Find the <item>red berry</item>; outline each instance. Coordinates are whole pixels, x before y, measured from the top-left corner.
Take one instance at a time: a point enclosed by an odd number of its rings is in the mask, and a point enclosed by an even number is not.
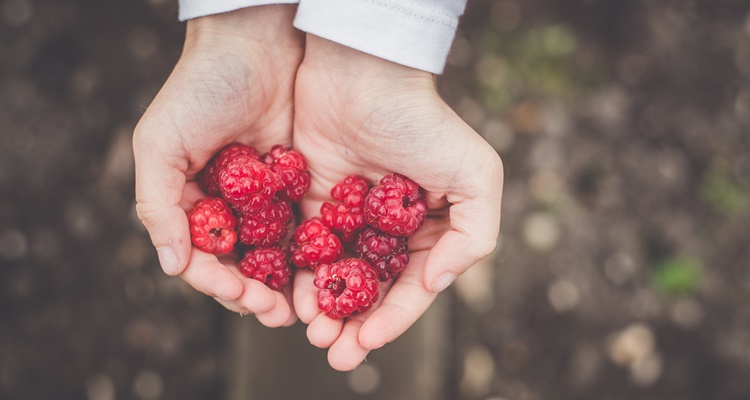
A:
[[[395,236],[375,229],[370,227],[363,231],[358,238],[355,247],[357,254],[373,266],[379,275],[379,279],[384,282],[398,275],[405,267],[409,261],[407,241],[406,237]]]
[[[292,221],[293,215],[290,203],[286,201],[276,200],[271,203],[259,212],[254,214],[240,214],[238,221],[239,240],[246,245],[261,246],[266,246],[279,243],[285,236],[288,231],[289,225]]]
[[[310,185],[310,175],[307,169],[307,163],[305,158],[298,152],[288,147],[280,145],[274,145],[270,152],[264,155],[262,159],[271,169],[281,177],[284,185],[278,194],[280,198],[297,202],[301,200],[305,195]]]
[[[259,154],[255,148],[239,143],[234,143],[225,147],[217,153],[201,171],[198,175],[198,182],[200,187],[208,194],[212,196],[221,196],[221,191],[218,179],[219,171],[225,167],[231,161],[241,155],[248,156],[254,159],[259,159]]]
[[[351,258],[342,260],[332,264],[323,264],[316,270],[314,285],[319,289],[317,295],[319,309],[332,318],[344,318],[353,314],[364,312],[370,309],[379,296],[379,289],[378,274],[366,261]]]
[[[247,251],[238,266],[242,274],[248,277],[262,282],[272,289],[278,291],[287,284],[289,283],[292,272],[287,260],[287,254],[278,246],[262,247]]]
[[[225,199],[237,210],[245,214],[258,212],[271,203],[272,199],[276,193],[283,185],[279,176],[269,169],[267,165],[248,156],[241,155],[229,162],[226,167],[219,171],[219,185]]]
[[[215,198],[207,197],[196,201],[193,208],[188,214],[188,218],[191,235],[191,241],[196,247],[205,252],[216,254],[223,254],[231,252],[237,240],[237,234],[234,229],[236,225],[236,220],[230,208],[225,201],[219,198]]]
[[[308,267],[312,269],[317,268],[319,264],[331,263],[337,260],[343,253],[343,248],[338,237],[329,230],[322,222],[319,218],[313,218],[305,221],[297,227],[293,238],[290,244],[292,262],[298,267]]]
[[[416,182],[399,174],[391,173],[382,178],[379,185],[372,188],[366,198],[364,205],[365,215],[368,223],[382,231],[398,236],[410,236],[422,225],[427,211],[427,205],[423,191]]]
[[[371,188],[365,179],[355,175],[347,177],[341,182],[334,186],[331,191],[331,195],[334,199],[345,202],[346,204],[354,203],[362,204],[360,198],[365,196]]]
[[[325,225],[335,232],[340,233],[342,241],[347,242],[352,241],[357,233],[366,227],[363,204],[366,195],[370,187],[365,180],[357,176],[348,176],[345,180],[338,184],[331,190],[331,194],[334,199],[342,201],[342,203],[332,204],[334,203],[324,202],[321,207],[321,217]]]
[[[362,207],[351,209],[342,203],[334,204],[325,201],[321,206],[321,217],[324,224],[332,230],[340,234],[340,237],[343,242],[351,242],[359,231],[366,226]]]

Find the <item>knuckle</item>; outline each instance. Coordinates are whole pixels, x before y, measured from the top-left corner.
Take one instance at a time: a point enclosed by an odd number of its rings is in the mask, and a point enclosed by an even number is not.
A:
[[[480,255],[480,258],[484,258],[488,256],[494,252],[497,247],[497,241],[494,239],[479,239],[475,241],[476,252]]]
[[[158,224],[160,220],[160,214],[158,209],[155,204],[146,202],[136,202],[136,213],[141,223],[145,226],[147,230],[154,226]]]
[[[489,157],[488,158],[487,165],[489,176],[496,177],[502,180],[504,176],[504,166],[501,158],[497,152],[496,153],[493,148]]]
[[[179,149],[183,142],[173,139],[181,139],[173,134],[174,130],[171,124],[165,124],[164,122],[146,115],[138,123],[133,131],[132,142],[135,154],[141,152],[154,151],[160,154],[169,155],[176,153]]]
[[[493,172],[497,173],[500,177],[504,176],[504,165],[502,160],[498,153],[494,153],[493,158],[493,162],[492,166],[493,168]]]
[[[153,137],[147,134],[148,132],[147,126],[147,122],[142,119],[135,128],[133,132],[133,147],[137,150],[143,146],[148,145],[149,140]]]

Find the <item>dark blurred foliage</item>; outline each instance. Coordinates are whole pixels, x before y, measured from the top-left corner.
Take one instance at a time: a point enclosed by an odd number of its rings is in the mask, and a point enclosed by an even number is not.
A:
[[[461,278],[418,326],[387,349],[376,351],[356,373],[342,374],[327,370],[324,352],[305,344],[304,326],[278,331],[261,328],[248,317],[241,320],[176,279],[161,274],[152,247],[133,210],[132,130],[179,56],[185,24],[176,23],[176,4],[170,0],[117,2],[34,0],[0,0],[0,399],[229,398],[419,398],[399,392],[412,383],[422,398],[509,400],[586,399],[750,399],[750,313],[743,307],[750,301],[748,192],[750,173],[750,5],[745,1],[473,0],[469,5],[438,89],[455,110],[496,148],[506,165],[502,234],[497,252]]]

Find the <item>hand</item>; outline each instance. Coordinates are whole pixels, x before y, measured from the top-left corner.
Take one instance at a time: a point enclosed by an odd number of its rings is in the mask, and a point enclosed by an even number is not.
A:
[[[252,7],[233,12],[189,20],[183,53],[173,72],[136,127],[133,140],[136,166],[136,206],[139,217],[147,229],[157,250],[162,267],[167,274],[179,276],[199,291],[214,297],[228,309],[242,313],[254,313],[261,322],[268,326],[290,325],[297,319],[290,304],[291,289],[284,294],[270,290],[262,283],[242,276],[236,267],[237,257],[217,257],[192,248],[186,213],[195,200],[203,196],[195,181],[196,175],[215,153],[229,143],[240,142],[254,146],[262,152],[277,144],[291,144],[294,79],[303,54],[303,36],[291,26],[296,6],[274,5]]]
[[[410,262],[394,283],[381,286],[381,301],[368,312],[343,321],[331,319],[318,311],[312,272],[298,271],[294,284],[294,305],[300,320],[309,324],[307,335],[312,344],[322,348],[329,347],[328,359],[332,367],[339,370],[351,370],[361,363],[370,350],[378,348],[398,337],[423,314],[439,292],[446,288],[457,276],[494,250],[499,230],[503,169],[497,153],[444,103],[437,93],[431,74],[394,64],[308,34],[305,57],[297,76],[295,95],[294,146],[306,156],[312,176],[311,188],[301,207],[304,219],[319,215],[321,203],[330,199],[330,189],[347,175],[358,174],[376,183],[387,172],[397,172],[409,177],[425,188],[430,211],[423,227],[409,239]]]

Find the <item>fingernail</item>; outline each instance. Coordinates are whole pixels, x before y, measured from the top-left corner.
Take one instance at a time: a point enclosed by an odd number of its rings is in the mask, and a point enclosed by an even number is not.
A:
[[[169,275],[175,275],[179,271],[180,265],[175,252],[172,248],[168,247],[161,247],[157,249],[158,258],[161,266],[165,273]]]
[[[440,292],[446,289],[457,277],[454,273],[444,273],[434,280],[433,285],[433,290],[436,292]]]

